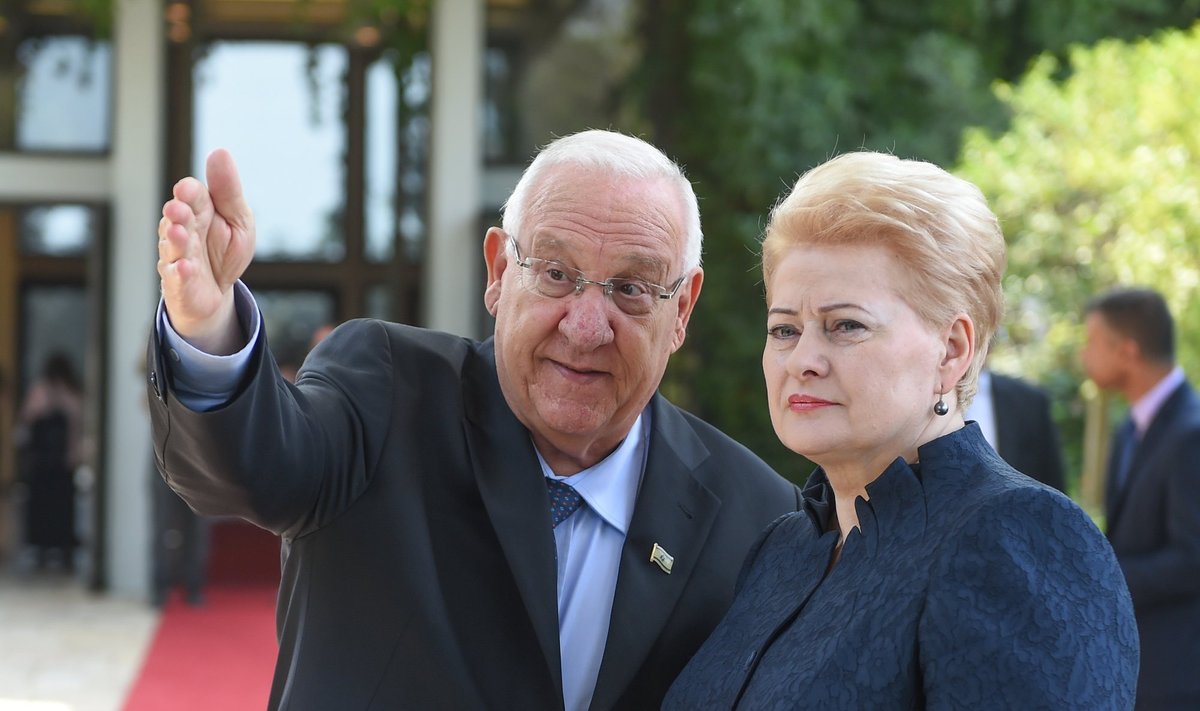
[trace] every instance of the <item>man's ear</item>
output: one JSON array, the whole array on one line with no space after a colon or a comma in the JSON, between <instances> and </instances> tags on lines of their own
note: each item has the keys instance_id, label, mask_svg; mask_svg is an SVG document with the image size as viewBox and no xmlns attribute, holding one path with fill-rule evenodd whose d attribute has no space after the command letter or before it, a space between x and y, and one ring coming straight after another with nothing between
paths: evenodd
<instances>
[{"instance_id":1,"label":"man's ear","mask_svg":"<svg viewBox=\"0 0 1200 711\"><path fill-rule=\"evenodd\" d=\"M968 315L960 313L951 324L944 334L945 353L939 367L940 379L945 392L952 391L970 367L976 352L976 335L973 323Z\"/></svg>"},{"instance_id":2,"label":"man's ear","mask_svg":"<svg viewBox=\"0 0 1200 711\"><path fill-rule=\"evenodd\" d=\"M500 298L502 286L502 277L509 264L509 257L507 249L508 236L503 230L497 227L492 227L487 230L483 244L483 249L487 273L487 281L484 294L485 309L495 318Z\"/></svg>"},{"instance_id":3,"label":"man's ear","mask_svg":"<svg viewBox=\"0 0 1200 711\"><path fill-rule=\"evenodd\" d=\"M696 268L686 278L673 300L675 304L674 317L675 325L672 342L672 352L677 351L682 345L686 337L686 329L692 313L701 291L704 278L703 268Z\"/></svg>"},{"instance_id":4,"label":"man's ear","mask_svg":"<svg viewBox=\"0 0 1200 711\"><path fill-rule=\"evenodd\" d=\"M1141 347L1135 339L1122 335L1118 335L1118 348L1121 355L1121 360L1125 363L1135 363L1143 360L1143 355Z\"/></svg>"}]
</instances>

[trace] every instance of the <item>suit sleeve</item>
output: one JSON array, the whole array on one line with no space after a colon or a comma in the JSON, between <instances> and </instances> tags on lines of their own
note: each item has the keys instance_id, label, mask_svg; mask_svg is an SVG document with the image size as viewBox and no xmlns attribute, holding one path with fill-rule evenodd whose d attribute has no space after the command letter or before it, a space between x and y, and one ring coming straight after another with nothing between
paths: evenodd
<instances>
[{"instance_id":1,"label":"suit sleeve","mask_svg":"<svg viewBox=\"0 0 1200 711\"><path fill-rule=\"evenodd\" d=\"M919 655L928 709L994 708L1123 709L1132 707L1138 665L1138 639L1129 596L1109 545L1085 514L1065 497L1043 489L1026 487L999 494L946 541L936 560L919 629Z\"/></svg>"},{"instance_id":2,"label":"suit sleeve","mask_svg":"<svg viewBox=\"0 0 1200 711\"><path fill-rule=\"evenodd\" d=\"M1051 409L1051 403L1047 394L1039 389L1035 389L1040 423L1040 430L1043 440L1040 447L1042 455L1038 473L1034 473L1036 479L1062 492L1066 492L1065 471L1062 449L1058 429L1053 419Z\"/></svg>"},{"instance_id":3,"label":"suit sleeve","mask_svg":"<svg viewBox=\"0 0 1200 711\"><path fill-rule=\"evenodd\" d=\"M379 322L359 321L343 325L313 351L293 386L284 379L276 367L264 336L251 356L247 381L226 405L207 412L194 412L178 401L171 390L169 375L161 362L161 350L151 346L151 418L156 461L168 484L199 513L238 516L285 537L295 537L320 527L350 505L366 489L388 431L393 389L390 346L387 334Z\"/></svg>"},{"instance_id":4,"label":"suit sleeve","mask_svg":"<svg viewBox=\"0 0 1200 711\"><path fill-rule=\"evenodd\" d=\"M1175 451L1162 453L1156 458L1176 468L1168 474L1166 489L1163 493L1165 544L1143 553L1121 552L1120 563L1130 590L1138 605L1157 604L1178 599L1193 599L1200 594L1200 425L1174 440Z\"/></svg>"}]
</instances>

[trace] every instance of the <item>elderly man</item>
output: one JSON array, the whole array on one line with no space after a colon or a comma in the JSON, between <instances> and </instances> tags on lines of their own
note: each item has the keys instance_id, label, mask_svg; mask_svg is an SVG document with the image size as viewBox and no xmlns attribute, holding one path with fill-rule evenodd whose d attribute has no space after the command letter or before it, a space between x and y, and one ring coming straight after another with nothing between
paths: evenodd
<instances>
[{"instance_id":1,"label":"elderly man","mask_svg":"<svg viewBox=\"0 0 1200 711\"><path fill-rule=\"evenodd\" d=\"M341 326L312 352L292 386L277 373L252 296L238 280L253 255L254 223L230 155L218 150L207 161L207 187L192 177L179 181L159 223L159 265L164 300L149 353L155 456L169 484L200 512L239 515L282 536L285 553L279 602L280 651L270 707L292 709L454 708L593 709L657 707L670 682L727 609L741 562L762 527L798 505L798 491L743 447L656 394L670 355L680 347L703 281L699 214L691 187L676 164L642 140L610 132L590 131L559 139L537 155L506 204L502 228L489 229L482 244L488 274L484 302L495 319L495 336L483 342L392 323L361 319Z\"/></svg>"}]
</instances>

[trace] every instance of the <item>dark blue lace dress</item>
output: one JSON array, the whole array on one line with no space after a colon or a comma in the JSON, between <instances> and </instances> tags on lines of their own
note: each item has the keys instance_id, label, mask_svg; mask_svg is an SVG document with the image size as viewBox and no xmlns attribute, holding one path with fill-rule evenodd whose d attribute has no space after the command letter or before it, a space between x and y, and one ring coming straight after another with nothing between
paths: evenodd
<instances>
[{"instance_id":1,"label":"dark blue lace dress","mask_svg":"<svg viewBox=\"0 0 1200 711\"><path fill-rule=\"evenodd\" d=\"M817 471L805 487L806 507L773 523L749 554L731 610L671 687L662 708L675 709L1122 709L1132 708L1138 667L1138 640L1129 593L1108 542L1085 513L1067 497L1012 470L990 449L975 423L919 448L920 465L910 466L898 459L867 490L870 501L856 501L861 530L851 531L836 566L828 568L838 532L828 531L833 498L823 472Z\"/></svg>"}]
</instances>

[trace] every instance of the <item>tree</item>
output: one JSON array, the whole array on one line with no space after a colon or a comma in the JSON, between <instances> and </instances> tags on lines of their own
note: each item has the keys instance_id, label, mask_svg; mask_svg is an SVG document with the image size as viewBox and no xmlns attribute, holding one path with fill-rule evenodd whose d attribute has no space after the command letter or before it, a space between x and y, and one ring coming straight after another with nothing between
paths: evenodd
<instances>
[{"instance_id":1,"label":"tree","mask_svg":"<svg viewBox=\"0 0 1200 711\"><path fill-rule=\"evenodd\" d=\"M769 208L803 171L837 153L864 147L951 165L956 159L963 129L975 125L999 132L1008 124L1007 104L990 91L995 79L1016 80L1040 52L1063 52L1069 44L1113 35L1135 37L1163 26L1185 26L1196 18L1200 4L1109 0L1017 0L1005 2L943 0L916 4L835 0L675 0L643 4L640 28L644 56L627 98L637 108L627 129L641 132L685 165L700 198L706 236L704 293L690 327L689 343L673 361L664 388L668 394L740 439L788 476L801 479L808 470L778 444L769 421L759 361L765 332L765 312L758 267L758 243Z\"/></svg>"},{"instance_id":2,"label":"tree","mask_svg":"<svg viewBox=\"0 0 1200 711\"><path fill-rule=\"evenodd\" d=\"M999 83L995 93L1013 115L1010 127L1000 134L977 129L967 132L958 173L981 186L1001 220L1009 246L1009 265L1004 285L1009 309L1005 365L1053 385L1063 431L1075 437L1068 458L1077 465L1082 457L1077 444L1083 428L1084 399L1079 386L1083 378L1076 357L1081 341L1081 308L1093 294L1116 285L1146 285L1163 292L1178 323L1178 356L1187 371L1200 372L1200 342L1194 331L1200 322L1200 108L1200 24L1186 31L1173 30L1136 42L1107 41L1071 49L1065 81L1061 62L1050 56L1041 57L1017 84Z\"/></svg>"}]
</instances>

